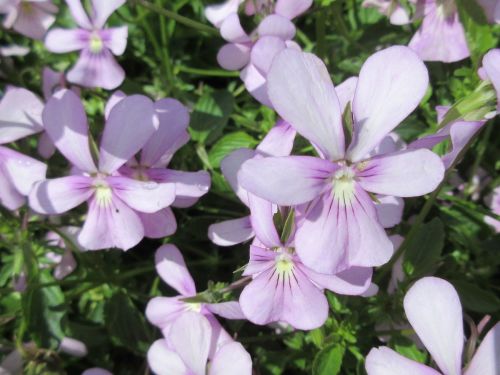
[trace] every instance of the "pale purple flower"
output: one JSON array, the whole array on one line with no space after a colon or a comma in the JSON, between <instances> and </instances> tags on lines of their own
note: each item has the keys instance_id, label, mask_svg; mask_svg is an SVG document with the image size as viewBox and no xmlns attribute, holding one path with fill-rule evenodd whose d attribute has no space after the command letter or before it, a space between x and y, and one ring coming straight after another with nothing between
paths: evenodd
<instances>
[{"instance_id":1,"label":"pale purple flower","mask_svg":"<svg viewBox=\"0 0 500 375\"><path fill-rule=\"evenodd\" d=\"M423 16L422 24L409 43L409 47L415 51L423 61L439 61L449 63L459 61L470 56L470 52L467 43L465 31L460 21L455 0L418 0L417 5L417 14Z\"/></svg>"},{"instance_id":2,"label":"pale purple flower","mask_svg":"<svg viewBox=\"0 0 500 375\"><path fill-rule=\"evenodd\" d=\"M117 9L124 4L126 0L92 0L92 13L89 18L84 9L80 0L66 0L71 13L79 28L70 30L55 28L46 35L45 44L48 50L55 53L65 53L75 51L81 51L80 56L76 64L67 74L68 81L87 87L99 87L110 90L119 86L125 78L125 72L116 61L113 55L119 56L123 54L127 45L128 26L109 28L104 27L109 16Z\"/></svg>"},{"instance_id":3,"label":"pale purple flower","mask_svg":"<svg viewBox=\"0 0 500 375\"><path fill-rule=\"evenodd\" d=\"M158 183L170 183L175 184L175 200L171 206L183 208L191 206L202 196L207 193L210 187L210 176L207 171L189 172L178 171L167 168L168 164L176 151L190 139L187 130L189 122L189 114L188 109L175 99L165 98L155 102L154 108L159 121L159 127L143 147L139 158L134 157L118 170L121 175L141 181L150 181ZM170 207L166 207L154 213L138 213L144 226L144 236L151 238L161 238L173 234L177 227L175 217ZM110 99L106 108L107 116L114 106L126 97L123 93L117 92Z\"/></svg>"},{"instance_id":4,"label":"pale purple flower","mask_svg":"<svg viewBox=\"0 0 500 375\"><path fill-rule=\"evenodd\" d=\"M278 209L285 218L289 211L281 207L277 208L270 203L249 194L249 202L251 210L251 222L257 237L250 249L250 260L244 271L243 276L252 275L252 282L244 288L240 296L240 306L247 319L254 323L263 325L275 322L285 322L298 329L310 330L322 326L328 317L328 302L322 290L327 289L340 294L353 295L361 295L369 288L372 274L372 268L353 267L335 275L320 274L310 269L302 263L299 257L295 253L293 232L285 242L281 240L273 221L273 216ZM300 213L297 213L294 227L301 227Z\"/></svg>"},{"instance_id":5,"label":"pale purple flower","mask_svg":"<svg viewBox=\"0 0 500 375\"><path fill-rule=\"evenodd\" d=\"M225 343L234 341L222 327L213 314L216 314L228 319L245 319L238 303L234 301L211 304L212 303L187 302L182 299L195 297L197 293L195 284L187 268L182 255L176 246L168 244L162 246L156 251L155 255L156 271L165 283L180 293L177 297L156 297L150 300L146 309L146 316L150 322L162 330L164 336L168 336L172 323L185 312L195 312L206 317L212 327L212 344L213 350Z\"/></svg>"},{"instance_id":6,"label":"pale purple flower","mask_svg":"<svg viewBox=\"0 0 500 375\"><path fill-rule=\"evenodd\" d=\"M433 277L426 277L416 282L407 293L404 300L404 307L406 315L411 325L441 371L441 373L427 366L409 359L399 354L387 347L372 348L366 359L366 368L368 375L399 375L403 374L422 375L496 375L500 373L500 324L496 324L486 335L471 361L462 369L462 355L464 343L464 339L462 309L458 295L452 285L445 280Z\"/></svg>"},{"instance_id":7,"label":"pale purple flower","mask_svg":"<svg viewBox=\"0 0 500 375\"><path fill-rule=\"evenodd\" d=\"M87 355L88 351L85 343L70 337L63 337L59 345L59 351L70 355L76 357L83 357Z\"/></svg>"},{"instance_id":8,"label":"pale purple flower","mask_svg":"<svg viewBox=\"0 0 500 375\"><path fill-rule=\"evenodd\" d=\"M485 14L489 22L494 23L500 23L500 0L478 0L479 5L483 7Z\"/></svg>"},{"instance_id":9,"label":"pale purple flower","mask_svg":"<svg viewBox=\"0 0 500 375\"><path fill-rule=\"evenodd\" d=\"M42 39L47 31L55 20L55 14L58 10L51 0L2 0L0 3L0 14L6 14L2 25L6 28L12 28L19 33L34 39Z\"/></svg>"},{"instance_id":10,"label":"pale purple flower","mask_svg":"<svg viewBox=\"0 0 500 375\"><path fill-rule=\"evenodd\" d=\"M491 194L487 197L486 196L486 201L490 208L492 212L496 214L496 215L500 215L500 186L495 188ZM485 219L484 217L485 222L492 226L497 233L499 233L500 231L500 221L493 218L489 216L485 216Z\"/></svg>"},{"instance_id":11,"label":"pale purple flower","mask_svg":"<svg viewBox=\"0 0 500 375\"><path fill-rule=\"evenodd\" d=\"M248 192L239 185L237 179L237 174L244 162L258 155L265 156L286 156L291 154L296 133L294 129L288 124L282 120L279 120L266 136L255 150L245 149L239 149L232 152L225 157L221 163L221 169L222 173L237 196L245 206L249 207L248 196ZM249 240L255 236L250 220L250 216L246 216L241 218L223 221L209 226L208 232L208 236L212 242L220 246L231 246Z\"/></svg>"},{"instance_id":12,"label":"pale purple flower","mask_svg":"<svg viewBox=\"0 0 500 375\"><path fill-rule=\"evenodd\" d=\"M46 258L50 261L55 264L53 273L55 278L58 280L62 280L70 274L76 269L77 265L76 261L72 253L71 247L67 244L65 239L55 232L49 231L45 237L48 246L58 247L64 250L63 254L56 253L51 251L46 254ZM59 230L73 242L81 252L85 250L78 245L77 240L78 236L81 230L79 227L69 226L65 227L61 227Z\"/></svg>"},{"instance_id":13,"label":"pale purple flower","mask_svg":"<svg viewBox=\"0 0 500 375\"><path fill-rule=\"evenodd\" d=\"M31 50L27 47L22 46L18 45L9 45L7 46L1 46L0 49L0 56L6 57L21 56L21 57L27 55L30 51Z\"/></svg>"},{"instance_id":14,"label":"pale purple flower","mask_svg":"<svg viewBox=\"0 0 500 375\"><path fill-rule=\"evenodd\" d=\"M365 7L373 7L377 9L380 13L386 16L390 19L390 23L394 25L403 25L407 24L411 22L410 17L407 10L401 5L399 0L364 0L362 6Z\"/></svg>"},{"instance_id":15,"label":"pale purple flower","mask_svg":"<svg viewBox=\"0 0 500 375\"><path fill-rule=\"evenodd\" d=\"M136 245L144 237L144 228L137 212L154 213L171 204L175 198L175 185L171 183L142 182L118 175L117 171L141 149L158 128L158 121L152 100L140 95L136 95L125 98L112 109L107 119L101 139L98 165L94 161L89 147L88 124L84 108L78 96L70 90L60 90L48 101L43 112L43 121L45 129L58 150L67 158L80 173L60 178L51 179L37 183L33 188L29 196L30 206L35 212L51 215L64 213L87 201L89 207L86 219L77 241L86 249L93 250L115 247L126 250Z\"/></svg>"},{"instance_id":16,"label":"pale purple flower","mask_svg":"<svg viewBox=\"0 0 500 375\"><path fill-rule=\"evenodd\" d=\"M158 375L252 375L252 364L251 357L241 344L236 342L229 342L217 349L213 357L209 356L212 346L212 327L209 322L204 316L191 312L186 312L176 319L165 339L158 340L149 348L147 357L149 365L153 372Z\"/></svg>"},{"instance_id":17,"label":"pale purple flower","mask_svg":"<svg viewBox=\"0 0 500 375\"><path fill-rule=\"evenodd\" d=\"M114 375L109 371L105 369L101 368L94 367L96 368L91 368L86 370L81 374L83 375Z\"/></svg>"},{"instance_id":18,"label":"pale purple flower","mask_svg":"<svg viewBox=\"0 0 500 375\"><path fill-rule=\"evenodd\" d=\"M482 66L480 70L480 75L483 80L489 80L492 84L497 94L497 112L500 113L500 49L492 49L483 57Z\"/></svg>"},{"instance_id":19,"label":"pale purple flower","mask_svg":"<svg viewBox=\"0 0 500 375\"><path fill-rule=\"evenodd\" d=\"M11 210L17 209L24 204L33 184L38 181L45 179L47 166L37 160L6 147L0 146L0 204ZM27 136L43 131L41 116L43 108L43 104L39 98L29 91L21 88L9 87L0 102L0 145L16 141Z\"/></svg>"},{"instance_id":20,"label":"pale purple flower","mask_svg":"<svg viewBox=\"0 0 500 375\"><path fill-rule=\"evenodd\" d=\"M239 184L251 193L281 206L307 205L304 221L297 231L295 238L296 251L303 263L316 272L334 274L354 266L367 267L380 266L389 260L393 252L393 246L379 221L374 203L369 193L403 197L419 196L433 191L443 179L444 167L439 157L427 149L407 150L369 157L369 153L402 121L416 108L426 91L428 84L427 68L412 50L402 46L394 46L376 53L367 60L361 70L352 103L353 123L352 143L345 145L341 108L337 94L324 64L314 55L288 49L277 55L269 74L269 96L278 114L314 145L321 157L304 156L272 157L248 160L243 165L238 177Z\"/></svg>"}]
</instances>

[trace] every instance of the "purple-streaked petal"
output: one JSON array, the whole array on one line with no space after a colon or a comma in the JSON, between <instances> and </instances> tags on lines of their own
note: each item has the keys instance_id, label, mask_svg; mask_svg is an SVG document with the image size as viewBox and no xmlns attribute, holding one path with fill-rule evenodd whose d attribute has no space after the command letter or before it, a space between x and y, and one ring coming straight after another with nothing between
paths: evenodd
<instances>
[{"instance_id":1,"label":"purple-streaked petal","mask_svg":"<svg viewBox=\"0 0 500 375\"><path fill-rule=\"evenodd\" d=\"M296 132L290 124L281 119L279 119L273 128L268 133L256 148L257 152L265 156L288 156L292 151L296 134Z\"/></svg>"},{"instance_id":2,"label":"purple-streaked petal","mask_svg":"<svg viewBox=\"0 0 500 375\"><path fill-rule=\"evenodd\" d=\"M461 375L462 355L464 340L462 313L462 307L457 293L451 284L445 280L434 277L426 277L417 281L406 294L404 301L404 307L407 318L420 339L432 356L444 375Z\"/></svg>"},{"instance_id":3,"label":"purple-streaked petal","mask_svg":"<svg viewBox=\"0 0 500 375\"><path fill-rule=\"evenodd\" d=\"M243 276L255 275L265 271L270 268L274 267L276 254L268 249L263 248L256 238L250 247L250 258L249 262L245 267L243 274Z\"/></svg>"},{"instance_id":4,"label":"purple-streaked petal","mask_svg":"<svg viewBox=\"0 0 500 375\"><path fill-rule=\"evenodd\" d=\"M331 160L343 159L344 153L344 137L341 120L342 111L328 72L324 63L312 54L304 53L291 49L286 49L276 56L267 77L268 81L268 93L273 106L281 117L288 122L301 134L319 148L326 157ZM290 77L294 77L293 81Z\"/></svg>"},{"instance_id":5,"label":"purple-streaked petal","mask_svg":"<svg viewBox=\"0 0 500 375\"><path fill-rule=\"evenodd\" d=\"M225 302L213 304L207 304L206 307L213 313L221 317L228 319L238 320L245 319L245 317L242 311L238 302L236 301L228 301L230 302Z\"/></svg>"},{"instance_id":6,"label":"purple-streaked petal","mask_svg":"<svg viewBox=\"0 0 500 375\"><path fill-rule=\"evenodd\" d=\"M190 312L186 312L177 319L172 325L168 339L171 345L179 356L191 371L195 375L206 375L206 366L210 347L212 331L211 326L208 320L200 314Z\"/></svg>"},{"instance_id":7,"label":"purple-streaked petal","mask_svg":"<svg viewBox=\"0 0 500 375\"><path fill-rule=\"evenodd\" d=\"M64 53L81 50L85 48L89 45L90 32L88 30L76 29L64 29L56 28L48 32L45 41L45 45L47 49L51 52L56 53Z\"/></svg>"},{"instance_id":8,"label":"purple-streaked petal","mask_svg":"<svg viewBox=\"0 0 500 375\"><path fill-rule=\"evenodd\" d=\"M256 236L262 244L269 248L279 247L282 246L280 238L275 227L273 217L275 210L272 203L269 202L252 194L249 194L249 201L251 213L250 219Z\"/></svg>"},{"instance_id":9,"label":"purple-streaked petal","mask_svg":"<svg viewBox=\"0 0 500 375\"><path fill-rule=\"evenodd\" d=\"M177 223L174 215L172 211L169 206L154 213L147 213L137 212L142 222L144 229L144 236L150 238L162 238L174 234L177 228Z\"/></svg>"},{"instance_id":10,"label":"purple-streaked petal","mask_svg":"<svg viewBox=\"0 0 500 375\"><path fill-rule=\"evenodd\" d=\"M304 266L301 266L301 270L315 283L320 287L333 291L339 294L348 295L361 295L367 291L371 284L371 278L373 273L372 268L366 267L352 267L334 275L320 274Z\"/></svg>"},{"instance_id":11,"label":"purple-streaked petal","mask_svg":"<svg viewBox=\"0 0 500 375\"><path fill-rule=\"evenodd\" d=\"M125 98L114 106L111 111L104 130L101 142L99 165L99 170L107 173L111 173L117 170L137 153L145 144L158 128L158 120L155 113L152 101L147 97L140 95L133 95Z\"/></svg>"},{"instance_id":12,"label":"purple-streaked petal","mask_svg":"<svg viewBox=\"0 0 500 375\"><path fill-rule=\"evenodd\" d=\"M348 103L350 103L352 108L352 103L358 81L358 77L350 77L334 88L336 92L339 100L340 106L341 111L344 112Z\"/></svg>"},{"instance_id":13,"label":"purple-streaked petal","mask_svg":"<svg viewBox=\"0 0 500 375\"><path fill-rule=\"evenodd\" d=\"M495 375L500 374L500 323L497 323L485 336L463 375Z\"/></svg>"},{"instance_id":14,"label":"purple-streaked petal","mask_svg":"<svg viewBox=\"0 0 500 375\"><path fill-rule=\"evenodd\" d=\"M30 192L34 183L45 179L47 167L45 164L37 160L5 147L0 147L0 160L2 164L1 168L6 175L8 175L11 182L18 192L25 196L27 196Z\"/></svg>"},{"instance_id":15,"label":"purple-streaked petal","mask_svg":"<svg viewBox=\"0 0 500 375\"><path fill-rule=\"evenodd\" d=\"M235 43L228 43L223 46L219 51L217 55L217 61L221 67L227 70L239 70L246 66L250 61L251 48L247 44Z\"/></svg>"},{"instance_id":16,"label":"purple-streaked petal","mask_svg":"<svg viewBox=\"0 0 500 375\"><path fill-rule=\"evenodd\" d=\"M0 144L9 143L25 137L39 132L43 130L42 123L42 113L44 106L43 102L33 93L23 88L9 87L0 101Z\"/></svg>"},{"instance_id":17,"label":"purple-streaked petal","mask_svg":"<svg viewBox=\"0 0 500 375\"><path fill-rule=\"evenodd\" d=\"M246 216L238 219L229 220L210 225L208 229L208 238L214 243L220 246L232 246L246 241L255 236L250 219L250 216Z\"/></svg>"},{"instance_id":18,"label":"purple-streaked petal","mask_svg":"<svg viewBox=\"0 0 500 375\"><path fill-rule=\"evenodd\" d=\"M110 114L112 109L121 101L128 96L123 92L124 91L118 90L111 95L106 103L105 108L105 120L108 120Z\"/></svg>"},{"instance_id":19,"label":"purple-streaked petal","mask_svg":"<svg viewBox=\"0 0 500 375\"><path fill-rule=\"evenodd\" d=\"M69 337L65 337L61 340L59 348L60 351L68 354L75 357L83 357L87 355L88 351L86 345L82 342L78 340Z\"/></svg>"},{"instance_id":20,"label":"purple-streaked petal","mask_svg":"<svg viewBox=\"0 0 500 375\"><path fill-rule=\"evenodd\" d=\"M276 57L278 53L286 49L286 45L284 41L278 37L274 36L265 36L260 38L255 44L252 49L250 58L252 65L256 67L259 71L265 75L267 74L275 57Z\"/></svg>"},{"instance_id":21,"label":"purple-streaked petal","mask_svg":"<svg viewBox=\"0 0 500 375\"><path fill-rule=\"evenodd\" d=\"M236 13L232 13L223 22L220 29L220 34L227 42L232 43L247 43L251 42L251 40L247 33L244 30L241 25L239 17Z\"/></svg>"},{"instance_id":22,"label":"purple-streaked petal","mask_svg":"<svg viewBox=\"0 0 500 375\"><path fill-rule=\"evenodd\" d=\"M156 251L155 256L156 269L161 278L170 286L176 290L182 295L189 296L196 294L196 288L193 280L187 268L182 255L176 246L168 244L162 246Z\"/></svg>"},{"instance_id":23,"label":"purple-streaked petal","mask_svg":"<svg viewBox=\"0 0 500 375\"><path fill-rule=\"evenodd\" d=\"M92 196L93 192L91 188L92 180L88 177L75 175L61 178L46 180L35 184L29 195L29 205L35 211L44 214L57 214L65 212L79 205L87 200Z\"/></svg>"},{"instance_id":24,"label":"purple-streaked petal","mask_svg":"<svg viewBox=\"0 0 500 375\"><path fill-rule=\"evenodd\" d=\"M215 27L220 28L226 18L232 14L237 12L240 4L246 0L228 0L220 4L210 5L205 8L205 16Z\"/></svg>"},{"instance_id":25,"label":"purple-streaked petal","mask_svg":"<svg viewBox=\"0 0 500 375\"><path fill-rule=\"evenodd\" d=\"M57 148L74 166L83 171L88 172L97 172L89 147L88 130L87 119L84 108L79 97L73 92L69 90L60 90L52 96L47 103L43 112L43 122L45 130Z\"/></svg>"},{"instance_id":26,"label":"purple-streaked petal","mask_svg":"<svg viewBox=\"0 0 500 375\"><path fill-rule=\"evenodd\" d=\"M162 339L155 341L149 349L147 355L148 364L153 372L158 375L184 375L189 374L189 370L177 353L176 353L169 348L165 339Z\"/></svg>"},{"instance_id":27,"label":"purple-streaked petal","mask_svg":"<svg viewBox=\"0 0 500 375\"><path fill-rule=\"evenodd\" d=\"M362 160L384 137L398 125L417 107L427 90L429 79L427 69L424 64L415 53L407 47L401 46L393 46L378 52L368 58L361 69L352 105L354 120L353 139L347 153L348 158L352 161Z\"/></svg>"},{"instance_id":28,"label":"purple-streaked petal","mask_svg":"<svg viewBox=\"0 0 500 375\"><path fill-rule=\"evenodd\" d=\"M238 176L238 181L243 188L259 197L282 206L288 206L300 204L308 202L320 195L327 188L328 182L328 178L332 176L337 167L329 161L314 157L306 156L290 156L286 157L275 157L252 159L245 162L242 166Z\"/></svg>"},{"instance_id":29,"label":"purple-streaked petal","mask_svg":"<svg viewBox=\"0 0 500 375\"><path fill-rule=\"evenodd\" d=\"M248 196L247 191L243 189L240 185L238 181L238 174L241 168L243 163L255 156L255 151L250 149L242 148L234 151L227 155L221 162L220 168L225 178L235 193L238 197L244 204L248 206Z\"/></svg>"},{"instance_id":30,"label":"purple-streaked petal","mask_svg":"<svg viewBox=\"0 0 500 375\"><path fill-rule=\"evenodd\" d=\"M163 329L169 325L183 313L186 312L186 304L178 299L180 297L154 297L148 302L145 313L147 318L149 322L161 329Z\"/></svg>"},{"instance_id":31,"label":"purple-streaked petal","mask_svg":"<svg viewBox=\"0 0 500 375\"><path fill-rule=\"evenodd\" d=\"M421 149L419 150L412 150L395 153L373 158L363 163L363 168L358 174L358 179L360 184L365 190L373 193L403 197L420 196L432 192L443 180L445 169L440 157L428 150ZM411 180L411 184L407 183Z\"/></svg>"},{"instance_id":32,"label":"purple-streaked petal","mask_svg":"<svg viewBox=\"0 0 500 375\"><path fill-rule=\"evenodd\" d=\"M365 366L368 375L440 375L440 373L429 367L409 359L397 353L391 349L386 347L381 347L377 348L373 348L367 356Z\"/></svg>"},{"instance_id":33,"label":"purple-streaked petal","mask_svg":"<svg viewBox=\"0 0 500 375\"><path fill-rule=\"evenodd\" d=\"M217 351L210 365L208 375L232 375L236 374L241 375L252 375L252 361L250 356L241 344L237 342L232 342L224 345Z\"/></svg>"},{"instance_id":34,"label":"purple-streaked petal","mask_svg":"<svg viewBox=\"0 0 500 375\"><path fill-rule=\"evenodd\" d=\"M291 20L292 19L300 15L310 8L313 2L312 0L279 0L276 2L275 13L287 18Z\"/></svg>"},{"instance_id":35,"label":"purple-streaked petal","mask_svg":"<svg viewBox=\"0 0 500 375\"><path fill-rule=\"evenodd\" d=\"M110 201L105 204L100 203L94 196L90 201L87 217L78 238L80 245L89 250L97 250L115 247L126 251L139 243L144 236L144 230L140 219L136 213L118 198L113 196Z\"/></svg>"},{"instance_id":36,"label":"purple-streaked petal","mask_svg":"<svg viewBox=\"0 0 500 375\"><path fill-rule=\"evenodd\" d=\"M159 125L158 129L150 138L142 150L141 157L141 165L152 166L156 164L172 147L176 142L185 132L189 123L189 113L187 108L178 101L170 98L166 98L158 101L154 104L154 108L159 120Z\"/></svg>"},{"instance_id":37,"label":"purple-streaked petal","mask_svg":"<svg viewBox=\"0 0 500 375\"><path fill-rule=\"evenodd\" d=\"M121 85L125 77L125 73L123 69L117 62L108 48L104 48L98 53L93 53L87 49L82 50L79 59L72 69L67 74L67 80L72 83L78 84L82 86L91 88L100 87L111 91Z\"/></svg>"},{"instance_id":38,"label":"purple-streaked petal","mask_svg":"<svg viewBox=\"0 0 500 375\"><path fill-rule=\"evenodd\" d=\"M380 223L384 228L391 228L397 225L401 222L403 214L404 206L404 201L401 197L387 196L377 196L379 203L376 203L375 207L377 212L377 216Z\"/></svg>"},{"instance_id":39,"label":"purple-streaked petal","mask_svg":"<svg viewBox=\"0 0 500 375\"><path fill-rule=\"evenodd\" d=\"M290 40L294 38L296 31L295 25L287 18L283 16L276 14L271 14L262 20L258 27L258 32L259 36L263 37L268 36L273 36L278 38L283 41Z\"/></svg>"},{"instance_id":40,"label":"purple-streaked petal","mask_svg":"<svg viewBox=\"0 0 500 375\"><path fill-rule=\"evenodd\" d=\"M79 26L85 29L90 30L92 29L92 25L86 12L80 0L65 0L74 19Z\"/></svg>"},{"instance_id":41,"label":"purple-streaked petal","mask_svg":"<svg viewBox=\"0 0 500 375\"><path fill-rule=\"evenodd\" d=\"M128 35L128 26L122 26L120 27L109 28L102 30L100 30L99 33L105 47L109 49L114 55L119 56L123 54L126 48Z\"/></svg>"},{"instance_id":42,"label":"purple-streaked petal","mask_svg":"<svg viewBox=\"0 0 500 375\"><path fill-rule=\"evenodd\" d=\"M92 0L93 16L93 26L98 29L102 29L110 15L125 3L125 0L108 0L104 1L100 0Z\"/></svg>"},{"instance_id":43,"label":"purple-streaked petal","mask_svg":"<svg viewBox=\"0 0 500 375\"><path fill-rule=\"evenodd\" d=\"M492 83L497 93L497 97L499 104L500 102L500 85L500 49L491 49L483 58L483 68L487 74L488 78ZM500 16L500 2L496 7L499 11Z\"/></svg>"},{"instance_id":44,"label":"purple-streaked petal","mask_svg":"<svg viewBox=\"0 0 500 375\"><path fill-rule=\"evenodd\" d=\"M247 90L256 100L265 105L272 108L272 103L271 103L267 93L267 82L266 78L254 65L250 63L240 72L240 78L244 83Z\"/></svg>"}]
</instances>

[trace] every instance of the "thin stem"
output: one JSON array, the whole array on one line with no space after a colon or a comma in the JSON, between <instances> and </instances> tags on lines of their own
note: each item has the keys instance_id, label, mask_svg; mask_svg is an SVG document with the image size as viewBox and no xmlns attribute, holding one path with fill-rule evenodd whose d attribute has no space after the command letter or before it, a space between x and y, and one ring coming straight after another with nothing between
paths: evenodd
<instances>
[{"instance_id":1,"label":"thin stem","mask_svg":"<svg viewBox=\"0 0 500 375\"><path fill-rule=\"evenodd\" d=\"M166 25L165 18L158 14L160 22L160 27L161 35L160 35L162 47L158 53L160 55L164 68L166 75L166 79L168 82L168 86L164 89L167 97L171 91L175 91L175 77L173 73L173 69L169 52L169 48L167 36L167 30ZM161 7L161 0L156 0L157 5Z\"/></svg>"},{"instance_id":2,"label":"thin stem","mask_svg":"<svg viewBox=\"0 0 500 375\"><path fill-rule=\"evenodd\" d=\"M195 68L183 66L179 66L175 67L181 72L197 75L203 76L222 77L239 77L240 72L234 71L226 71L219 69L205 69Z\"/></svg>"}]
</instances>

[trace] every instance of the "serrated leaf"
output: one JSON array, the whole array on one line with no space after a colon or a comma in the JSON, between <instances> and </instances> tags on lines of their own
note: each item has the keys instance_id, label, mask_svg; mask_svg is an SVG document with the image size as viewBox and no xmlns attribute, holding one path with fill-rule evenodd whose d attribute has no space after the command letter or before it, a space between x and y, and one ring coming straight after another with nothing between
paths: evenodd
<instances>
[{"instance_id":1,"label":"serrated leaf","mask_svg":"<svg viewBox=\"0 0 500 375\"><path fill-rule=\"evenodd\" d=\"M256 140L246 133L241 131L237 131L239 132L230 133L226 135L217 141L210 150L208 154L209 161L212 167L219 168L221 160L231 152L238 149L243 148L252 148L257 142Z\"/></svg>"},{"instance_id":2,"label":"serrated leaf","mask_svg":"<svg viewBox=\"0 0 500 375\"><path fill-rule=\"evenodd\" d=\"M314 360L312 370L313 375L337 375L340 371L342 364L343 357L345 352L345 348L338 344L332 344L325 347L325 348L318 352Z\"/></svg>"}]
</instances>

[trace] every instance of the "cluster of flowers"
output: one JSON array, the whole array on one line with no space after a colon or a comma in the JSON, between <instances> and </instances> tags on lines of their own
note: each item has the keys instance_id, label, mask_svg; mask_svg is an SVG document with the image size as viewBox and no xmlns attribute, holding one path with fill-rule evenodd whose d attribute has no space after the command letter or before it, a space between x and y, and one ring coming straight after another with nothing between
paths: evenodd
<instances>
[{"instance_id":1,"label":"cluster of flowers","mask_svg":"<svg viewBox=\"0 0 500 375\"><path fill-rule=\"evenodd\" d=\"M256 324L286 323L294 328L308 330L322 326L329 315L325 289L344 295L370 296L378 292L372 281L373 268L388 263L394 252L394 243L385 231L401 222L405 197L422 196L435 190L442 183L446 170L454 166L463 149L488 119L452 121L435 133L407 145L392 131L419 106L430 82L424 60L455 61L469 56L466 44L453 0L417 1L417 14L424 16L423 25L408 47L395 45L375 53L364 64L359 74L334 87L324 62L292 41L297 31L291 20L310 8L312 0L245 1L233 0L206 9L206 15L228 42L218 53L218 61L225 69L238 70L247 89L258 101L274 109L281 118L256 149L238 149L226 157L220 165L224 175L251 215L210 226L208 236L217 245L229 246L252 239L249 261L244 270L239 300L210 303L200 299L180 251L172 244L158 248L155 258L158 275L180 294L174 297L156 297L149 302L145 315L165 336L152 345L147 355L150 366L156 374L252 374L251 357L218 322L215 315L228 319L246 319ZM45 38L46 48L55 53L81 50L79 62L65 75L47 69L44 73L44 100L24 88L9 87L0 103L0 144L7 144L40 132L39 153L47 159L57 150L69 161L67 176L46 180L47 165L10 148L0 147L0 204L13 211L28 202L30 208L44 219L67 212L87 201L88 211L82 228L68 228L83 251L116 248L129 250L145 237L162 238L176 232L176 222L170 207L190 207L210 189L210 176L205 171L183 172L167 168L174 153L188 141L189 110L175 99L161 99L155 102L144 96L115 92L105 106L105 123L98 147L92 137L78 87L67 87L66 81L85 87L117 88L126 75L113 56L123 54L127 43L127 27L105 28L106 20L125 0L92 0L92 14L89 18L79 0L65 0L80 30L54 29L45 34L57 10L50 1L11 1L0 9L7 14L6 25L33 38ZM463 338L461 307L455 291L446 281L428 277L417 282L406 295L405 308L410 323L445 375L461 375ZM386 348L371 350L366 362L368 374L438 374L434 370L404 358ZM489 332L464 375L494 374L500 325ZM500 50L491 50L484 58L480 76L500 94ZM410 22L410 18L395 1L369 1L364 3L377 6L396 23ZM240 24L238 9L244 2L247 15L264 16L255 31L247 35ZM291 155L297 133L309 141L319 156ZM65 277L76 265L73 257L66 255L53 260L59 265L57 278ZM432 151L433 146L450 139L451 150L441 158ZM438 107L439 123L446 115L450 107ZM91 369L87 374L108 373L101 369ZM62 240L52 235L48 239L57 242ZM451 35L456 45L445 39Z\"/></svg>"}]
</instances>

